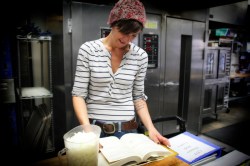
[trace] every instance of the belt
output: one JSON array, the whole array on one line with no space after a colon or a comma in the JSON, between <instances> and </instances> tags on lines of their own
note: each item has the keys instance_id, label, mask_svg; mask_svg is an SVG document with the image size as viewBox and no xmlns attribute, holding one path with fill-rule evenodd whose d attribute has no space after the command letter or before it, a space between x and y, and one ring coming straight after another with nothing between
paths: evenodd
<instances>
[{"instance_id":1,"label":"belt","mask_svg":"<svg viewBox=\"0 0 250 166\"><path fill-rule=\"evenodd\" d=\"M119 131L119 124L121 124L120 130L121 129L123 131L137 129L138 127L138 125L134 117L132 120L123 122L105 122L92 119L90 119L90 123L100 126L103 132L107 134L112 134L118 131Z\"/></svg>"}]
</instances>

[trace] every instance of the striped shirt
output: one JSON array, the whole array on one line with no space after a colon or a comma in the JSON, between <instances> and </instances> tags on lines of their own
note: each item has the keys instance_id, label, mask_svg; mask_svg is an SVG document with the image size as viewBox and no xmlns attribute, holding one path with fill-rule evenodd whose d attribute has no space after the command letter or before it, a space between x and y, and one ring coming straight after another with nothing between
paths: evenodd
<instances>
[{"instance_id":1,"label":"striped shirt","mask_svg":"<svg viewBox=\"0 0 250 166\"><path fill-rule=\"evenodd\" d=\"M113 73L111 65L111 56L109 52L102 43L102 39L86 42L80 46L80 48L78 53L74 83L72 91L72 96L80 96L84 98L87 106L89 118L106 121L124 121L131 120L135 115L135 110L133 101L139 99L145 99L146 97L144 93L144 79L146 74L148 62L148 55L144 50L132 43L130 43L130 50L124 55L120 65L116 73Z\"/></svg>"}]
</instances>

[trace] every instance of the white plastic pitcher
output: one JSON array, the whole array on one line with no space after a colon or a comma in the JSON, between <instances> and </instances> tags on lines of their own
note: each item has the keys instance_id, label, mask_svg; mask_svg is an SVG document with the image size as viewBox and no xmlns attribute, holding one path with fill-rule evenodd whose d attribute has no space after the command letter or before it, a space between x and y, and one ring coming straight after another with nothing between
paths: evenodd
<instances>
[{"instance_id":1,"label":"white plastic pitcher","mask_svg":"<svg viewBox=\"0 0 250 166\"><path fill-rule=\"evenodd\" d=\"M74 128L69 131L63 136L65 148L58 152L58 154L59 158L62 154L66 152L67 159L68 163L68 166L98 166L98 157L99 145L99 141L101 130L100 126L89 124L91 125L81 125Z\"/></svg>"}]
</instances>

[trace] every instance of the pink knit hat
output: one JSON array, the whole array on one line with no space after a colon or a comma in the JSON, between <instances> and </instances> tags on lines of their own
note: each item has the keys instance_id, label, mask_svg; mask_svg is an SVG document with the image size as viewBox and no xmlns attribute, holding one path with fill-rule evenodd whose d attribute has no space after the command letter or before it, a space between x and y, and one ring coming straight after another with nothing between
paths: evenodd
<instances>
[{"instance_id":1,"label":"pink knit hat","mask_svg":"<svg viewBox=\"0 0 250 166\"><path fill-rule=\"evenodd\" d=\"M111 24L115 21L122 19L134 19L140 22L144 25L146 21L146 15L144 5L138 0L119 0L115 5L111 11L109 16L107 24L108 22L109 26Z\"/></svg>"}]
</instances>

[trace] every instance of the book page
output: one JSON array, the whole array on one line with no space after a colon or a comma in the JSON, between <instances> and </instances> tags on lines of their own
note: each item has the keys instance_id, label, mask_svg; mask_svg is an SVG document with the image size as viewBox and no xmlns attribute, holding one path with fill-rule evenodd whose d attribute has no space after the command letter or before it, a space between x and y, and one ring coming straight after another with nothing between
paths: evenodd
<instances>
[{"instance_id":1,"label":"book page","mask_svg":"<svg viewBox=\"0 0 250 166\"><path fill-rule=\"evenodd\" d=\"M130 148L123 144L121 142L117 137L113 136L109 136L109 137L100 138L100 144L104 147L100 149L100 150L110 164L116 162L116 161L124 159L122 162L123 163L125 163L131 161L141 162L142 159L136 155ZM121 165L121 160L119 163L120 163Z\"/></svg>"},{"instance_id":2,"label":"book page","mask_svg":"<svg viewBox=\"0 0 250 166\"><path fill-rule=\"evenodd\" d=\"M182 157L189 162L195 161L194 160L203 155L214 150L215 150L215 148L204 143L191 137L184 134L181 134L174 137L170 138L169 139L171 146L170 148L177 152L181 158Z\"/></svg>"},{"instance_id":3,"label":"book page","mask_svg":"<svg viewBox=\"0 0 250 166\"><path fill-rule=\"evenodd\" d=\"M170 151L165 147L152 141L149 137L143 134L133 133L129 133L124 135L123 135L120 140L122 143L131 149L136 152L137 156L138 155L145 161L151 157L151 160L157 160L158 157L163 156L167 156L172 154L174 153Z\"/></svg>"}]
</instances>

